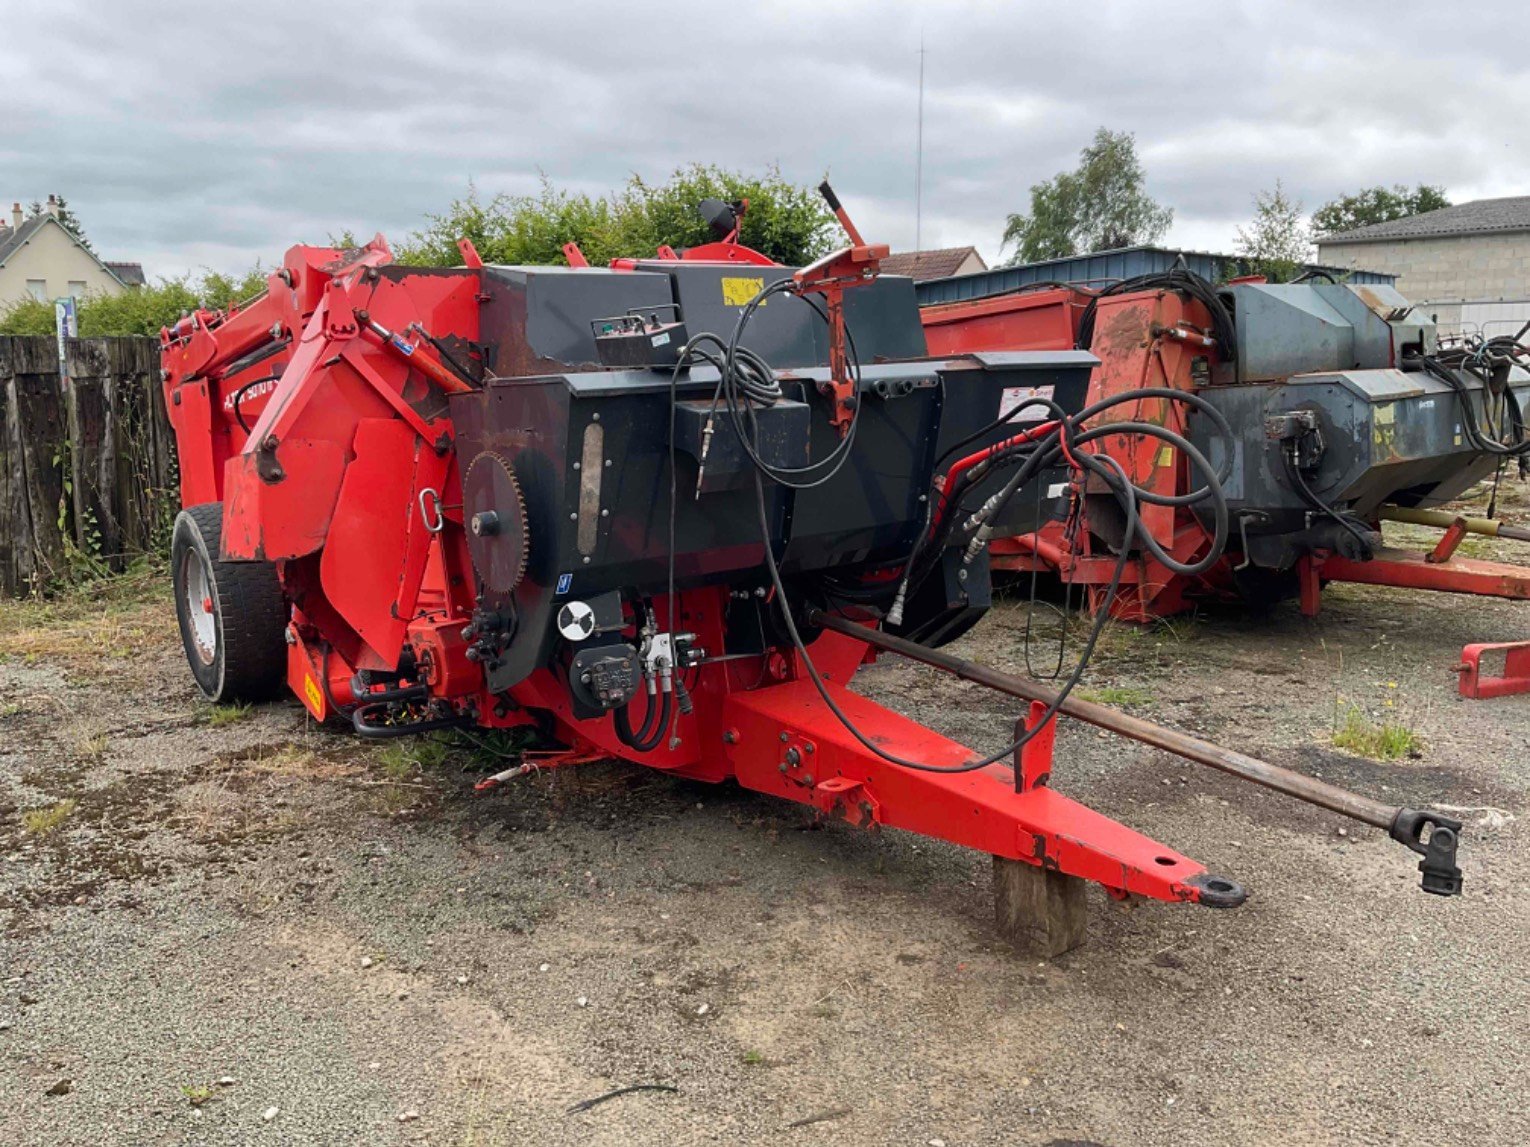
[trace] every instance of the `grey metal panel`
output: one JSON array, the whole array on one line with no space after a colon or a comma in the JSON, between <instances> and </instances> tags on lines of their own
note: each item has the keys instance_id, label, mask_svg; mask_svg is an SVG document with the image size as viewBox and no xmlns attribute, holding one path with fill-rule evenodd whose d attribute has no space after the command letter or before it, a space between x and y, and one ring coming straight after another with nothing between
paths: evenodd
<instances>
[{"instance_id":1,"label":"grey metal panel","mask_svg":"<svg viewBox=\"0 0 1530 1147\"><path fill-rule=\"evenodd\" d=\"M1047 281L1088 284L1097 284L1171 269L1182 256L1188 269L1215 283L1246 273L1247 268L1236 257L1202 252L1183 252L1152 246L1140 246L1099 253L992 269L983 272L916 283L914 287L920 306L955 302L1006 293ZM1313 264L1307 269L1326 272L1349 283L1393 285L1396 275Z\"/></svg>"},{"instance_id":2,"label":"grey metal panel","mask_svg":"<svg viewBox=\"0 0 1530 1147\"><path fill-rule=\"evenodd\" d=\"M1229 288L1234 300L1238 345L1238 374L1240 381L1264 381L1315 371L1348 369L1356 365L1353 325L1309 285L1236 284ZM1390 365L1389 360L1383 360L1372 365Z\"/></svg>"},{"instance_id":3,"label":"grey metal panel","mask_svg":"<svg viewBox=\"0 0 1530 1147\"><path fill-rule=\"evenodd\" d=\"M1322 372L1294 377L1284 383L1208 387L1198 393L1218 408L1235 428L1249 428L1234 444L1232 472L1224 487L1233 515L1248 515L1247 531L1251 535L1289 533L1302 529L1309 511L1286 475L1280 443L1265 439L1259 430L1266 415L1301 410L1316 411L1325 448L1322 462L1310 480L1315 491L1331 504L1365 517L1387 502L1408 506L1436 506L1454 498L1493 471L1498 459L1472 449L1462 432L1460 399L1450 387L1424 374L1389 370ZM1191 437L1217 467L1226 456L1225 446L1207 420L1197 417L1191 420ZM1511 383L1522 406L1530 401L1530 378ZM1481 383L1468 379L1464 385L1480 404Z\"/></svg>"}]
</instances>

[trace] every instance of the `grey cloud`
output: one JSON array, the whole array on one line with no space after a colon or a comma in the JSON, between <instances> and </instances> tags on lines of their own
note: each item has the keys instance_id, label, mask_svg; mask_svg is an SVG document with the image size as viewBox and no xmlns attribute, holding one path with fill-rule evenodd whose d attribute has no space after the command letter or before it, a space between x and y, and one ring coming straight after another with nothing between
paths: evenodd
<instances>
[{"instance_id":1,"label":"grey cloud","mask_svg":"<svg viewBox=\"0 0 1530 1147\"><path fill-rule=\"evenodd\" d=\"M1344 190L1375 182L1441 182L1461 197L1530 191L1513 163L1530 129L1530 88L1516 52L1485 59L1479 38L1443 35L1435 6L1295 3L1197 4L780 3L743 8L696 2L638 6L609 3L278 3L177 8L138 1L54 3L7 12L0 47L7 105L0 114L0 198L67 194L110 257L144 259L157 274L205 264L232 271L347 227L401 237L476 179L483 192L529 190L542 170L559 183L597 191L696 160L752 169L774 162L802 182L828 172L869 231L899 247L912 243L917 47L927 45L924 241L974 244L995 257L1005 214L1025 206L1029 185L1070 165L1097 125L1136 131L1153 193L1177 209L1176 240L1226 247L1254 192L1279 178L1311 207ZM1517 8L1498 3L1503 26L1517 26Z\"/></svg>"}]
</instances>

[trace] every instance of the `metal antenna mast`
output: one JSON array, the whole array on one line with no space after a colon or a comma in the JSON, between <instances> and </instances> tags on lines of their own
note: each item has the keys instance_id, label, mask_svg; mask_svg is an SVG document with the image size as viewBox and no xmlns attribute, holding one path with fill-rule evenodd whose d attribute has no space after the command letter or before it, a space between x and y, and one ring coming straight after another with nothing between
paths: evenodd
<instances>
[{"instance_id":1,"label":"metal antenna mast","mask_svg":"<svg viewBox=\"0 0 1530 1147\"><path fill-rule=\"evenodd\" d=\"M919 51L919 83L916 140L916 173L915 188L916 210L916 235L914 249L916 253L922 249L921 235L922 215L922 150L925 55L924 40L921 32L921 45Z\"/></svg>"}]
</instances>

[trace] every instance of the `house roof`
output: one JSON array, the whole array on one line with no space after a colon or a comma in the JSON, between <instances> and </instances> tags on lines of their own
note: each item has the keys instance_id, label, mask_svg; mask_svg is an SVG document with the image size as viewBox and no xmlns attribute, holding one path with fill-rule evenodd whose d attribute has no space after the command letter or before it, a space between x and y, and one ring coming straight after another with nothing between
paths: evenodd
<instances>
[{"instance_id":1,"label":"house roof","mask_svg":"<svg viewBox=\"0 0 1530 1147\"><path fill-rule=\"evenodd\" d=\"M1530 195L1492 199L1478 200L1319 238L1318 243L1357 243L1530 231Z\"/></svg>"},{"instance_id":2,"label":"house roof","mask_svg":"<svg viewBox=\"0 0 1530 1147\"><path fill-rule=\"evenodd\" d=\"M146 284L146 277L141 263L133 262L105 261L105 266L126 286L141 286Z\"/></svg>"},{"instance_id":3,"label":"house roof","mask_svg":"<svg viewBox=\"0 0 1530 1147\"><path fill-rule=\"evenodd\" d=\"M50 217L43 214L23 221L19 227L11 227L7 226L0 230L0 267L35 234L44 227Z\"/></svg>"},{"instance_id":4,"label":"house roof","mask_svg":"<svg viewBox=\"0 0 1530 1147\"><path fill-rule=\"evenodd\" d=\"M45 213L23 221L19 227L5 227L0 230L0 268L36 235L50 224L56 227L109 274L125 286L142 284L144 280L141 265L126 263L107 263L92 251L75 235L52 215ZM138 283L134 284L119 273L118 268L137 268Z\"/></svg>"},{"instance_id":5,"label":"house roof","mask_svg":"<svg viewBox=\"0 0 1530 1147\"><path fill-rule=\"evenodd\" d=\"M905 275L919 281L949 277L957 272L969 257L976 257L983 270L988 266L974 246L894 253L881 260L881 269L884 274Z\"/></svg>"}]
</instances>

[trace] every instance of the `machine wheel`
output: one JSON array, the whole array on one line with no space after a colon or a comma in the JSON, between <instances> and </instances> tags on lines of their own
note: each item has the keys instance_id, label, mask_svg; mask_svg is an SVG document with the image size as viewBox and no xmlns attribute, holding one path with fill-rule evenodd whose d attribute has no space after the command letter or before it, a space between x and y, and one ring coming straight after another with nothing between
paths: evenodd
<instances>
[{"instance_id":1,"label":"machine wheel","mask_svg":"<svg viewBox=\"0 0 1530 1147\"><path fill-rule=\"evenodd\" d=\"M178 621L189 666L204 696L215 702L268 699L278 690L285 676L286 651L284 630L290 615L273 562L229 562L219 559L222 521L222 503L209 503L183 509L175 522L171 551L172 573Z\"/></svg>"}]
</instances>

